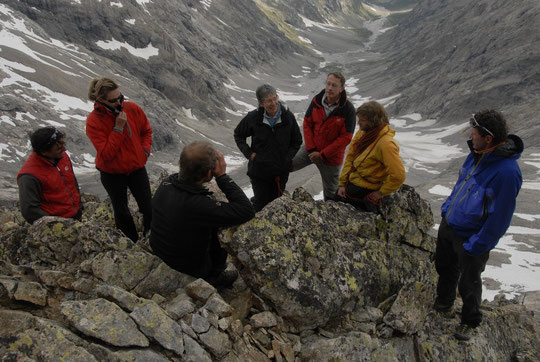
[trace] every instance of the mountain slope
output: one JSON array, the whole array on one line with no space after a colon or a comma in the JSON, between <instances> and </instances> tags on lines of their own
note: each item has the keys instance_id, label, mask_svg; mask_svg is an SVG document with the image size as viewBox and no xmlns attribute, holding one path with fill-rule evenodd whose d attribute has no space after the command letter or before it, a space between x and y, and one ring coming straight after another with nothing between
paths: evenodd
<instances>
[{"instance_id":1,"label":"mountain slope","mask_svg":"<svg viewBox=\"0 0 540 362\"><path fill-rule=\"evenodd\" d=\"M386 68L380 76L386 79L392 79L396 84L396 91L402 94L392 109L398 113L420 111L431 117L436 117L445 120L468 118L471 113L483 108L496 108L505 111L515 130L520 132L529 140L535 140L540 134L540 125L533 119L540 110L540 74L537 69L540 62L540 2L533 0L511 2L500 0L482 0L474 2L459 0L449 2L441 0L422 0L408 16L401 18L400 24L382 36L377 45L377 50L383 52L386 59Z\"/></svg>"}]
</instances>

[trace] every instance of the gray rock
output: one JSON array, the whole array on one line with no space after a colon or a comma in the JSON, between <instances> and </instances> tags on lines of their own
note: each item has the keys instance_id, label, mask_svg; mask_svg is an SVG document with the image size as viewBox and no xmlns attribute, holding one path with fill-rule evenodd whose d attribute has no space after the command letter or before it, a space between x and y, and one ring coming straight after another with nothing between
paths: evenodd
<instances>
[{"instance_id":1,"label":"gray rock","mask_svg":"<svg viewBox=\"0 0 540 362\"><path fill-rule=\"evenodd\" d=\"M175 298L165 305L165 309L173 318L178 320L185 315L191 313L195 310L195 306L191 299L185 292L182 288L181 291Z\"/></svg>"},{"instance_id":2,"label":"gray rock","mask_svg":"<svg viewBox=\"0 0 540 362\"><path fill-rule=\"evenodd\" d=\"M167 266L164 262L160 262L150 273L145 279L140 282L134 290L136 294L146 298L151 298L155 292L167 296L179 288L183 287L195 279L189 275L181 273Z\"/></svg>"},{"instance_id":3,"label":"gray rock","mask_svg":"<svg viewBox=\"0 0 540 362\"><path fill-rule=\"evenodd\" d=\"M270 312L269 311L265 311L251 316L250 320L252 324L255 328L267 328L272 327L277 325L277 321L275 316Z\"/></svg>"},{"instance_id":4,"label":"gray rock","mask_svg":"<svg viewBox=\"0 0 540 362\"><path fill-rule=\"evenodd\" d=\"M204 333L208 331L210 327L210 324L207 319L198 314L193 314L192 316L191 323L191 327L195 332L199 334Z\"/></svg>"},{"instance_id":5,"label":"gray rock","mask_svg":"<svg viewBox=\"0 0 540 362\"><path fill-rule=\"evenodd\" d=\"M184 320L180 320L179 323L184 333L191 337L191 338L196 339L198 338L197 334L195 332Z\"/></svg>"},{"instance_id":6,"label":"gray rock","mask_svg":"<svg viewBox=\"0 0 540 362\"><path fill-rule=\"evenodd\" d=\"M211 327L208 332L199 335L200 340L203 345L208 348L213 355L218 358L224 357L230 350L232 346L231 342L226 334L219 331L215 328Z\"/></svg>"},{"instance_id":7,"label":"gray rock","mask_svg":"<svg viewBox=\"0 0 540 362\"><path fill-rule=\"evenodd\" d=\"M297 201L284 197L277 199L266 207L251 221L242 225L234 233L226 232L221 233L221 241L230 254L234 256L237 267L246 283L260 296L274 306L279 314L299 330L323 327L330 321L344 317L352 308L357 299L364 304L374 306L400 290L405 280L414 279L433 284L435 280L428 250L432 238L427 233L427 225L431 225L433 221L429 205L419 198L412 188L404 187L393 195L397 199L383 209L394 220L410 220L406 229L371 213L360 212L347 204L332 202ZM415 220L422 220L421 226L414 226Z\"/></svg>"},{"instance_id":8,"label":"gray rock","mask_svg":"<svg viewBox=\"0 0 540 362\"><path fill-rule=\"evenodd\" d=\"M184 361L191 361L195 362L204 361L211 361L212 359L210 354L199 345L195 340L188 336L184 334L184 341L185 351L183 357Z\"/></svg>"},{"instance_id":9,"label":"gray rock","mask_svg":"<svg viewBox=\"0 0 540 362\"><path fill-rule=\"evenodd\" d=\"M120 361L139 362L165 362L170 361L170 359L153 351L149 350L130 350L128 351L120 351L114 353L114 357Z\"/></svg>"},{"instance_id":10,"label":"gray rock","mask_svg":"<svg viewBox=\"0 0 540 362\"><path fill-rule=\"evenodd\" d=\"M53 270L39 270L39 269L34 271L39 280L45 285L53 287L58 286L62 287L66 289L70 289L72 284L74 281L73 277L69 274L61 271Z\"/></svg>"},{"instance_id":11,"label":"gray rock","mask_svg":"<svg viewBox=\"0 0 540 362\"><path fill-rule=\"evenodd\" d=\"M10 360L12 358L23 361L32 361L36 360L49 361L53 361L61 359L73 361L96 361L93 355L88 352L84 347L87 343L68 330L50 321L35 317L28 313L8 311L0 310L0 323L4 326L0 330L0 337L9 342L0 347L0 359Z\"/></svg>"},{"instance_id":12,"label":"gray rock","mask_svg":"<svg viewBox=\"0 0 540 362\"><path fill-rule=\"evenodd\" d=\"M115 346L134 346L147 347L149 343L145 336L138 330L134 321L119 307L115 304L101 298L99 299L84 301L66 301L61 304L61 312L67 319L71 325L81 332L90 336L97 338Z\"/></svg>"},{"instance_id":13,"label":"gray rock","mask_svg":"<svg viewBox=\"0 0 540 362\"><path fill-rule=\"evenodd\" d=\"M92 273L98 278L107 283L110 283L123 289L130 290L134 288L151 273L154 268L162 262L157 257L146 252L126 250L119 252L108 252L97 255L92 261Z\"/></svg>"},{"instance_id":14,"label":"gray rock","mask_svg":"<svg viewBox=\"0 0 540 362\"><path fill-rule=\"evenodd\" d=\"M198 279L185 286L185 290L188 295L193 298L205 302L213 293L217 292L215 288L203 279Z\"/></svg>"},{"instance_id":15,"label":"gray rock","mask_svg":"<svg viewBox=\"0 0 540 362\"><path fill-rule=\"evenodd\" d=\"M213 327L218 328L219 317L214 313L205 308L201 308L199 311L200 315L208 320L208 321Z\"/></svg>"},{"instance_id":16,"label":"gray rock","mask_svg":"<svg viewBox=\"0 0 540 362\"><path fill-rule=\"evenodd\" d=\"M80 278L72 283L71 288L76 291L83 292L81 293L89 294L94 290L96 282L92 279L88 278Z\"/></svg>"},{"instance_id":17,"label":"gray rock","mask_svg":"<svg viewBox=\"0 0 540 362\"><path fill-rule=\"evenodd\" d=\"M180 356L183 354L184 351L182 327L167 315L165 311L152 301L135 309L130 315L137 323L141 331L147 336L158 342L161 346L174 352Z\"/></svg>"},{"instance_id":18,"label":"gray rock","mask_svg":"<svg viewBox=\"0 0 540 362\"><path fill-rule=\"evenodd\" d=\"M19 281L17 284L17 288L13 296L15 300L24 301L41 306L45 306L47 303L47 291L41 284L34 282Z\"/></svg>"},{"instance_id":19,"label":"gray rock","mask_svg":"<svg viewBox=\"0 0 540 362\"><path fill-rule=\"evenodd\" d=\"M221 296L217 293L214 293L207 301L204 307L208 310L214 313L218 316L223 318L231 315L233 310L231 306L225 302Z\"/></svg>"},{"instance_id":20,"label":"gray rock","mask_svg":"<svg viewBox=\"0 0 540 362\"><path fill-rule=\"evenodd\" d=\"M143 305L149 301L142 299L131 293L123 289L113 286L104 284L100 284L96 289L96 294L100 297L104 298L113 302L117 304L122 307L122 308L131 312L136 308Z\"/></svg>"}]
</instances>

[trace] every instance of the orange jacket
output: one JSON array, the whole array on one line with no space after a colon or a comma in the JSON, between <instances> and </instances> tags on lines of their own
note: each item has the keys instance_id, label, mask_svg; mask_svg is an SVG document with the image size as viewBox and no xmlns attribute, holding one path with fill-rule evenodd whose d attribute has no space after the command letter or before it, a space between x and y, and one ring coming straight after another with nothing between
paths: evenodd
<instances>
[{"instance_id":1,"label":"orange jacket","mask_svg":"<svg viewBox=\"0 0 540 362\"><path fill-rule=\"evenodd\" d=\"M98 103L94 103L94 109L88 116L86 122L86 133L93 144L97 152L96 159L96 167L100 170L108 173L117 174L128 174L144 166L150 154L152 139L152 130L145 114L141 108L135 103L126 101L123 105L123 110L127 115L127 122L123 129L123 133L113 131L116 118L114 114Z\"/></svg>"},{"instance_id":2,"label":"orange jacket","mask_svg":"<svg viewBox=\"0 0 540 362\"><path fill-rule=\"evenodd\" d=\"M339 182L339 186L343 187L349 182L357 186L376 191L377 190L384 196L388 195L400 188L405 180L406 176L405 170L399 155L399 147L394 139L395 132L388 124L380 132L378 138L359 155L357 154L355 145L358 139L364 135L364 131L358 131L352 141L346 158ZM350 173L352 164L356 169Z\"/></svg>"}]
</instances>

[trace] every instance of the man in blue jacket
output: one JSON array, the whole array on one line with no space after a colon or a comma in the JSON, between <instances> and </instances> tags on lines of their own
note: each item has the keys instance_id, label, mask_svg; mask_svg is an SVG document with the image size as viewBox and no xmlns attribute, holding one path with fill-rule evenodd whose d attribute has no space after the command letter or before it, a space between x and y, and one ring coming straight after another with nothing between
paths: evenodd
<instances>
[{"instance_id":1,"label":"man in blue jacket","mask_svg":"<svg viewBox=\"0 0 540 362\"><path fill-rule=\"evenodd\" d=\"M458 180L451 194L442 206L442 219L438 234L435 258L436 269L439 276L436 299L434 309L443 313L450 313L453 308L457 286L463 302L460 325L455 334L456 339L469 340L473 329L481 323L483 315L480 311L482 287L481 275L489 258L489 253L497 244L508 228L516 205L516 199L522 184L522 176L517 161L524 148L522 140L517 136L508 134L506 122L502 114L494 110L485 110L473 115L470 121L472 129L468 143L471 150L460 171Z\"/></svg>"}]
</instances>

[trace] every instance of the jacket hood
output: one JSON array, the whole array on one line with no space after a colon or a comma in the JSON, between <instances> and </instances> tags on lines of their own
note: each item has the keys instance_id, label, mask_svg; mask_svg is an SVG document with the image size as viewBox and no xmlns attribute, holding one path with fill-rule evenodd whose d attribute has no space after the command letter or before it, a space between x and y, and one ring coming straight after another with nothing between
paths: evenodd
<instances>
[{"instance_id":1,"label":"jacket hood","mask_svg":"<svg viewBox=\"0 0 540 362\"><path fill-rule=\"evenodd\" d=\"M524 149L524 144L521 138L516 135L510 134L507 138L505 143L492 151L492 155L504 158L519 158ZM467 141L470 151L474 152L471 139Z\"/></svg>"}]
</instances>

